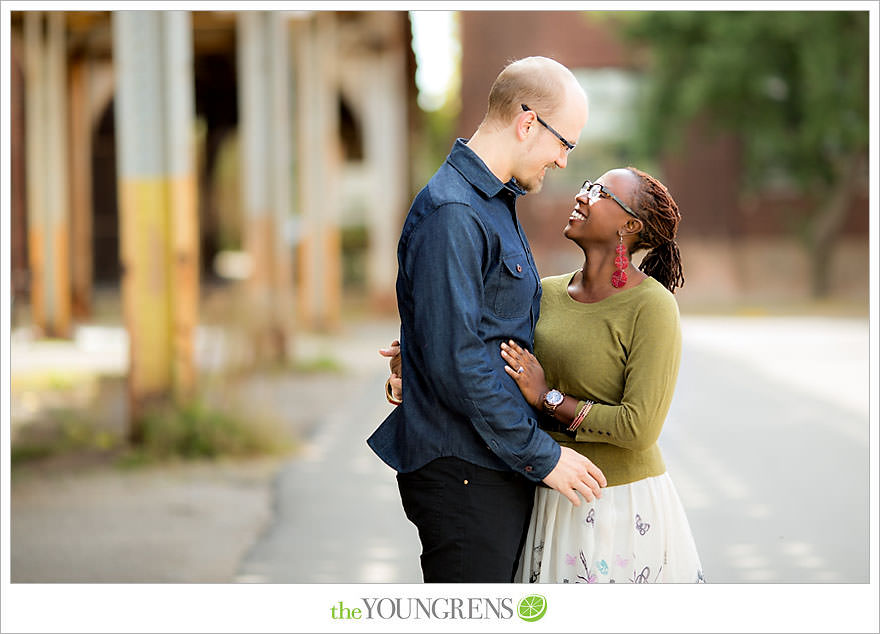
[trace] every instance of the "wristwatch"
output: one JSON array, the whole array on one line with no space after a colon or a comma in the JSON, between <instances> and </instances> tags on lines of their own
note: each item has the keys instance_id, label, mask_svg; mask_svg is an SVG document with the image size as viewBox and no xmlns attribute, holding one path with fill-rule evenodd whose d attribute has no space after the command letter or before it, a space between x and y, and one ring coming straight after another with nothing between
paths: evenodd
<instances>
[{"instance_id":1,"label":"wristwatch","mask_svg":"<svg viewBox=\"0 0 880 634\"><path fill-rule=\"evenodd\" d=\"M555 389L551 389L545 393L542 399L542 405L545 412L552 416L553 416L557 408L564 401L564 394Z\"/></svg>"}]
</instances>

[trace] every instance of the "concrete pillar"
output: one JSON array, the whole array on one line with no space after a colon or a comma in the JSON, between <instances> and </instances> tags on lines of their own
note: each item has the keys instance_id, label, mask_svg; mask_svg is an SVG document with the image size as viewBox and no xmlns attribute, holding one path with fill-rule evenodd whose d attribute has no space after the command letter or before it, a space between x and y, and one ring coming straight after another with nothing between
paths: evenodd
<instances>
[{"instance_id":1,"label":"concrete pillar","mask_svg":"<svg viewBox=\"0 0 880 634\"><path fill-rule=\"evenodd\" d=\"M288 51L287 21L283 13L268 11L244 11L238 15L238 59L241 163L245 248L253 264L252 273L247 283L249 325L257 360L283 361L286 357L293 317L292 297L293 293L291 246L285 232L290 218L291 161L290 156L291 113L289 108L290 70Z\"/></svg>"},{"instance_id":2,"label":"concrete pillar","mask_svg":"<svg viewBox=\"0 0 880 634\"><path fill-rule=\"evenodd\" d=\"M72 310L74 317L81 319L89 317L92 311L92 289L93 267L92 242L92 132L89 94L89 72L87 60L79 58L71 61L68 86L70 145L69 163L70 185Z\"/></svg>"},{"instance_id":3,"label":"concrete pillar","mask_svg":"<svg viewBox=\"0 0 880 634\"><path fill-rule=\"evenodd\" d=\"M65 12L25 12L26 101L28 224L28 238L31 274L31 302L34 322L43 335L53 337L68 337L71 333L70 279L69 272L69 215L67 177L66 71Z\"/></svg>"},{"instance_id":4,"label":"concrete pillar","mask_svg":"<svg viewBox=\"0 0 880 634\"><path fill-rule=\"evenodd\" d=\"M192 73L192 32L189 12L175 11L122 11L113 14L113 46L117 91L115 104L119 189L123 304L130 345L129 397L132 419L132 440L140 440L139 416L150 402L185 398L192 392L195 382L194 340L198 305L198 227L194 159L194 85Z\"/></svg>"},{"instance_id":5,"label":"concrete pillar","mask_svg":"<svg viewBox=\"0 0 880 634\"><path fill-rule=\"evenodd\" d=\"M301 318L312 328L335 329L340 323L342 287L339 182L341 167L341 151L339 137L339 120L336 27L334 13L318 12L299 24L296 29L297 95L298 154L301 215L301 237L299 259L301 268L299 302Z\"/></svg>"},{"instance_id":6,"label":"concrete pillar","mask_svg":"<svg viewBox=\"0 0 880 634\"><path fill-rule=\"evenodd\" d=\"M195 339L197 327L200 285L199 270L199 246L198 189L196 176L195 91L191 14L187 12L167 11L161 13L164 39L163 56L164 79L165 161L168 178L172 259L169 267L174 281L171 287L173 338L173 391L178 399L188 398L194 393L197 378L195 352Z\"/></svg>"},{"instance_id":7,"label":"concrete pillar","mask_svg":"<svg viewBox=\"0 0 880 634\"><path fill-rule=\"evenodd\" d=\"M289 229L292 219L292 178L293 166L291 144L293 113L291 109L291 67L289 41L290 24L285 14L272 12L267 26L271 68L270 82L271 92L271 117L267 123L271 126L272 150L271 179L275 231L273 237L274 268L273 273L274 286L273 303L279 351L283 359L289 349L292 328L295 318L293 264L293 246Z\"/></svg>"},{"instance_id":8,"label":"concrete pillar","mask_svg":"<svg viewBox=\"0 0 880 634\"><path fill-rule=\"evenodd\" d=\"M24 34L13 31L10 35L10 52L9 149L10 155L9 184L10 200L9 249L3 251L10 254L10 295L12 303L10 324L14 328L18 325L22 312L18 307L20 301L28 297L30 293L29 252L27 245L27 203L26 192L27 186L25 165L26 157L25 113L26 107L25 97ZM7 236L0 235L0 241Z\"/></svg>"},{"instance_id":9,"label":"concrete pillar","mask_svg":"<svg viewBox=\"0 0 880 634\"><path fill-rule=\"evenodd\" d=\"M395 286L397 269L396 248L402 222L409 203L408 198L406 156L407 158L406 58L401 50L393 50L376 58L371 68L369 83L364 86L366 94L364 135L365 139L365 156L371 176L370 204L367 208L367 220L369 236L367 259L369 296L374 309L395 308Z\"/></svg>"}]
</instances>

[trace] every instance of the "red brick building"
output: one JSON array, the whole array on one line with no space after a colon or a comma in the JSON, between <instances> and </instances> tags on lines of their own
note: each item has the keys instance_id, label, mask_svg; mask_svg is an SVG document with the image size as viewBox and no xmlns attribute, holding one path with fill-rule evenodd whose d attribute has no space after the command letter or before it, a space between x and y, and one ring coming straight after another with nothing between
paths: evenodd
<instances>
[{"instance_id":1,"label":"red brick building","mask_svg":"<svg viewBox=\"0 0 880 634\"><path fill-rule=\"evenodd\" d=\"M543 275L577 268L580 251L561 236L577 186L586 178L595 178L606 170L633 162L619 148L619 137L626 125L627 103L633 84L644 73L643 54L628 47L602 22L588 12L554 11L514 12L489 11L463 11L459 13L462 54L461 112L457 134L468 137L483 118L490 83L508 61L532 55L550 56L574 70L590 98L591 116L565 171L549 174L542 194L523 198L519 211ZM796 300L809 296L809 258L789 230L790 215L798 200L791 194L770 193L755 201L744 202L739 194L740 150L734 137L712 138L694 126L680 154L661 157L655 165L638 165L661 179L675 196L683 215L680 236L687 283L679 296L696 304L715 302L727 303L783 299ZM843 238L837 243L832 261L833 296L867 304L869 219L866 175L864 196L851 206Z\"/></svg>"}]
</instances>

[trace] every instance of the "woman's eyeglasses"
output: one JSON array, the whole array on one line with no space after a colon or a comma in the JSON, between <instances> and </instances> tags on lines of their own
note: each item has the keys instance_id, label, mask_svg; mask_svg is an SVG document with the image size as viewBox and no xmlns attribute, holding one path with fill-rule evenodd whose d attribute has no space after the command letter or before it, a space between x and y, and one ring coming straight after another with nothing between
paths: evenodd
<instances>
[{"instance_id":1,"label":"woman's eyeglasses","mask_svg":"<svg viewBox=\"0 0 880 634\"><path fill-rule=\"evenodd\" d=\"M594 183L586 179L581 187L577 197L581 197L585 195L591 204L597 201L601 198L609 198L613 200L627 213L636 218L640 219L638 215L627 205L613 193L608 190L603 184L598 183Z\"/></svg>"}]
</instances>

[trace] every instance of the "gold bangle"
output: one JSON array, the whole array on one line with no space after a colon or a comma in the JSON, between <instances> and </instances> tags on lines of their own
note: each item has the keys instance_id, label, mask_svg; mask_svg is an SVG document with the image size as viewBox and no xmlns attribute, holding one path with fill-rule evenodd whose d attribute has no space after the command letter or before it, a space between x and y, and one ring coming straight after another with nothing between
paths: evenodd
<instances>
[{"instance_id":1,"label":"gold bangle","mask_svg":"<svg viewBox=\"0 0 880 634\"><path fill-rule=\"evenodd\" d=\"M392 388L390 382L392 377L389 377L386 382L385 386L386 398L389 403L396 406L402 404L402 399L397 399L394 397Z\"/></svg>"}]
</instances>

